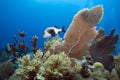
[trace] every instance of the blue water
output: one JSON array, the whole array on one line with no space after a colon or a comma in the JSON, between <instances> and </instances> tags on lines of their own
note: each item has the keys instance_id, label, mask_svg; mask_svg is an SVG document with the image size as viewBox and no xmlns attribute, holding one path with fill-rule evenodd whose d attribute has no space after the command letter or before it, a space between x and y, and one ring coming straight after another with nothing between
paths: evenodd
<instances>
[{"instance_id":1,"label":"blue water","mask_svg":"<svg viewBox=\"0 0 120 80\"><path fill-rule=\"evenodd\" d=\"M44 29L48 27L49 26L53 26L55 25L59 27L64 26L66 30L67 28L71 22L74 15L80 10L84 8L90 8L97 5L103 5L104 9L104 14L103 18L99 24L97 25L97 29L98 29L102 26L107 34L114 28L116 29L116 33L119 34L120 34L120 24L119 26L120 18L120 8L119 10L120 4L119 6L120 1L118 0L0 0L0 47L4 47L5 46L7 42L14 42L13 37L14 33L16 35L19 40L19 37L17 32L18 30L27 32L26 33L26 38L25 36L26 44L29 44L30 48L31 46L31 42L32 36L36 35L35 34L39 37L39 41L38 42L37 47L42 48L43 48L43 46L45 39L42 37ZM119 41L115 54L117 54L120 50L120 41ZM59 35L62 37L63 36L63 32Z\"/></svg>"}]
</instances>

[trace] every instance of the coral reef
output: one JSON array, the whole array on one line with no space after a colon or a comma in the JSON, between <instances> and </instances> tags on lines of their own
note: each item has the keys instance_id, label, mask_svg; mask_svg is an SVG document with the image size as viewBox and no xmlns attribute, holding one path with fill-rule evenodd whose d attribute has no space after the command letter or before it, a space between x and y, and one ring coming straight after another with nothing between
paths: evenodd
<instances>
[{"instance_id":1,"label":"coral reef","mask_svg":"<svg viewBox=\"0 0 120 80\"><path fill-rule=\"evenodd\" d=\"M90 66L88 63L88 61L86 64L84 63L80 71L79 79L76 80L119 80L120 78L119 79L118 74L116 70L116 69L113 68L111 71L111 72L105 69L103 64L99 62L95 62Z\"/></svg>"},{"instance_id":2,"label":"coral reef","mask_svg":"<svg viewBox=\"0 0 120 80\"><path fill-rule=\"evenodd\" d=\"M28 54L24 56L23 57L18 59L19 65L19 67L20 68L16 69L14 76L15 74L21 78L21 77L26 79L29 80L39 79L42 80L40 79L45 80L57 80L59 78L63 80L67 80L69 79L74 80L72 76L74 76L74 74L80 71L81 65L79 61L75 61L71 59L73 58L69 58L64 52L57 54L49 54L51 53L47 51L47 52L43 54L43 51L42 53L39 49L34 55L32 58ZM17 77L15 76L13 77L11 78L13 78Z\"/></svg>"},{"instance_id":3,"label":"coral reef","mask_svg":"<svg viewBox=\"0 0 120 80\"><path fill-rule=\"evenodd\" d=\"M37 75L37 77L41 76L41 75L45 77L45 80L58 80L58 78L64 80L68 80L68 79L72 80L70 79L74 80L72 78L72 76L75 76L73 74L77 73L80 69L81 67L80 63L76 62L73 63L69 57L63 52L55 55L51 55L47 60L46 62L45 60L44 67L44 71L41 71L41 69ZM72 65L73 64L75 65Z\"/></svg>"},{"instance_id":4,"label":"coral reef","mask_svg":"<svg viewBox=\"0 0 120 80\"><path fill-rule=\"evenodd\" d=\"M11 76L9 80L15 80L17 78L19 80L95 80L93 79L102 80L119 80L118 74L116 70L117 69L112 69L112 71L110 72L104 68L103 64L99 62L94 62L93 64L89 63L91 60L87 58L91 58L88 55L84 56L86 60L86 61L77 60L68 56L64 52L56 54L52 54L48 51L47 51L44 53L39 50L37 50L37 52L33 55L35 56L30 56L29 54L25 55L21 58L18 59L19 65L18 69L16 69L15 73Z\"/></svg>"},{"instance_id":5,"label":"coral reef","mask_svg":"<svg viewBox=\"0 0 120 80\"><path fill-rule=\"evenodd\" d=\"M59 50L55 50L57 47L59 49L60 46L55 46L58 45L62 44L62 38L61 38L58 36L55 37L51 39L49 37L46 42L44 44L44 50L47 51L48 50L52 53L59 53Z\"/></svg>"},{"instance_id":6,"label":"coral reef","mask_svg":"<svg viewBox=\"0 0 120 80\"><path fill-rule=\"evenodd\" d=\"M22 32L18 31L18 33L21 39L21 42L19 41L15 35L14 36L15 43L8 43L10 44L11 52L11 54L12 52L15 57L19 57L17 53L18 50L22 50L23 53L20 54L26 54L27 52L28 45L25 44L24 36L25 37L26 36L25 32Z\"/></svg>"},{"instance_id":7,"label":"coral reef","mask_svg":"<svg viewBox=\"0 0 120 80\"><path fill-rule=\"evenodd\" d=\"M28 53L30 50L33 51L34 54L39 48L37 48L38 36L36 36L36 35L32 37L31 43L32 45L32 47L29 51L28 48L29 47L26 43L25 45L25 39L24 38L26 35L24 31L23 32L19 31L18 32L18 33L20 37L21 41L20 39L20 42L14 34L14 39L15 43L9 43L10 47L11 53L13 53L14 56L18 58L19 57L24 55ZM19 54L18 55L18 53L19 53Z\"/></svg>"},{"instance_id":8,"label":"coral reef","mask_svg":"<svg viewBox=\"0 0 120 80\"><path fill-rule=\"evenodd\" d=\"M29 54L26 55L21 58L18 59L19 64L19 68L18 69L17 68L15 72L17 75L21 75L25 78L29 80L33 80L36 75L37 71L38 71L40 66L41 66L42 62L41 60L42 56L43 53L41 52L36 52L38 53L34 54L33 58L34 56L34 59L31 58Z\"/></svg>"},{"instance_id":9,"label":"coral reef","mask_svg":"<svg viewBox=\"0 0 120 80\"><path fill-rule=\"evenodd\" d=\"M8 80L11 75L12 75L14 71L13 64L9 61L5 61L5 63L4 61L0 67L0 80Z\"/></svg>"},{"instance_id":10,"label":"coral reef","mask_svg":"<svg viewBox=\"0 0 120 80\"><path fill-rule=\"evenodd\" d=\"M86 55L86 52L89 46L91 40L95 38L97 34L96 28L95 26L98 22L99 24L100 19L102 18L103 10L102 6L97 6L91 9L84 9L80 11L74 16L73 20L65 34L64 37L63 43L61 44L56 45L56 48L52 50L54 50L55 52L66 51L64 52L71 55L69 56L80 59L85 53Z\"/></svg>"},{"instance_id":11,"label":"coral reef","mask_svg":"<svg viewBox=\"0 0 120 80\"><path fill-rule=\"evenodd\" d=\"M28 45L25 44L25 42L24 38L26 35L24 31L23 32L19 31L18 32L18 33L20 37L22 42L20 43L17 42L19 42L17 39L17 37L15 41L17 40L16 44L17 43L18 43L18 49L19 47L23 52L25 55L27 52ZM14 38L15 40L15 37Z\"/></svg>"},{"instance_id":12,"label":"coral reef","mask_svg":"<svg viewBox=\"0 0 120 80\"><path fill-rule=\"evenodd\" d=\"M33 55L27 54L24 55L17 60L18 64L18 68L16 69L14 74L8 79L11 80L59 80L120 80L120 55L116 57L111 56L113 51L114 51L116 46L114 45L117 43L118 39L118 35L114 35L114 28L108 36L106 36L103 29L100 29L97 33L95 25L99 22L102 17L103 13L103 9L102 6L97 6L91 9L84 9L80 11L74 16L73 20L64 37L64 40L58 36L57 36L53 38L48 38L48 39L44 44L44 52L41 51L43 50L39 50L36 48L37 40L38 42L38 38L37 36L33 36L32 41L33 50L34 54ZM24 42L23 38L25 35L23 32L18 34L21 36L22 42ZM20 42L15 38L14 38L17 44L18 43ZM115 68L114 65L114 60L115 62Z\"/></svg>"}]
</instances>

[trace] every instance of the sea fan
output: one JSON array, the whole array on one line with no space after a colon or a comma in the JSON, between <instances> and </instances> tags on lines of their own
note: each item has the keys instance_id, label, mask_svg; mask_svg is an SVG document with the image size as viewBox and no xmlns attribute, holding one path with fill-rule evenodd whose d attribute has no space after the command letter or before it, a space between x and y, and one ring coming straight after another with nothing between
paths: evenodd
<instances>
[{"instance_id":1,"label":"sea fan","mask_svg":"<svg viewBox=\"0 0 120 80\"><path fill-rule=\"evenodd\" d=\"M105 33L103 29L101 28L98 32L98 34L94 40L93 39L94 43L95 43L99 41L104 37Z\"/></svg>"},{"instance_id":2,"label":"sea fan","mask_svg":"<svg viewBox=\"0 0 120 80\"><path fill-rule=\"evenodd\" d=\"M95 25L101 20L103 14L103 10L102 6L97 6L91 9L84 9L79 12L75 15L73 20L64 37L64 39L63 46L65 51L69 54L70 54L71 57L79 58L79 59L84 55L85 55L88 48L91 40L95 38L97 34Z\"/></svg>"},{"instance_id":3,"label":"sea fan","mask_svg":"<svg viewBox=\"0 0 120 80\"><path fill-rule=\"evenodd\" d=\"M108 36L101 37L103 38L100 39L99 37L100 40L94 43L92 43L94 44L90 46L89 53L90 53L92 57L95 62L98 61L96 62L101 62L104 66L106 69L111 70L113 66L114 61L113 60L112 52L115 50L116 46L115 44L117 43L119 38L118 35L114 35L115 30L114 28Z\"/></svg>"},{"instance_id":4,"label":"sea fan","mask_svg":"<svg viewBox=\"0 0 120 80\"><path fill-rule=\"evenodd\" d=\"M81 59L83 55L85 55L87 51L91 41L93 39L96 37L97 33L95 25L98 24L102 17L103 13L103 7L101 6L96 6L91 9L84 9L78 12L74 17L72 22L66 32L64 36L64 39L62 43L57 45L56 45L55 49L52 49L52 46L51 49L53 50L50 50L54 52L53 53L65 51L65 53L66 53L71 57Z\"/></svg>"}]
</instances>

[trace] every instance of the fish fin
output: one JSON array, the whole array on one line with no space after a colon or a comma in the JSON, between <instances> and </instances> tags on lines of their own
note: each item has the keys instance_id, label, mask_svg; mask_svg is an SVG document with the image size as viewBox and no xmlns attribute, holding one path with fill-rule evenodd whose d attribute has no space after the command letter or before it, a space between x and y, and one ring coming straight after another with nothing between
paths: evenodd
<instances>
[{"instance_id":1,"label":"fish fin","mask_svg":"<svg viewBox=\"0 0 120 80\"><path fill-rule=\"evenodd\" d=\"M53 27L57 28L59 27L55 26Z\"/></svg>"}]
</instances>

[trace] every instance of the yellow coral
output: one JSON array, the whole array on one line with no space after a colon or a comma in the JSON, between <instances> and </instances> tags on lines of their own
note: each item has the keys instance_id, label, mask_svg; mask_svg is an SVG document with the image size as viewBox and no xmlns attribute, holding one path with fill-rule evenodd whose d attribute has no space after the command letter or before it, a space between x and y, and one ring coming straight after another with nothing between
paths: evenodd
<instances>
[{"instance_id":1,"label":"yellow coral","mask_svg":"<svg viewBox=\"0 0 120 80\"><path fill-rule=\"evenodd\" d=\"M71 64L70 58L68 58L66 54L62 53L54 55L51 55L48 59L44 64L45 69L48 70L48 72L55 73L64 73L66 72L64 71L68 71ZM62 72L63 70L64 72ZM49 71L49 70L50 70L51 71Z\"/></svg>"},{"instance_id":2,"label":"yellow coral","mask_svg":"<svg viewBox=\"0 0 120 80\"><path fill-rule=\"evenodd\" d=\"M35 72L33 73L36 74L39 68L42 64L42 59L41 58L43 54L39 49L36 53L36 55L35 53L33 57L35 58L31 58L29 54L26 55L21 58L18 59L19 67L20 68L16 69L15 73L18 75L21 75L28 79L29 79L29 78L31 74L31 72Z\"/></svg>"},{"instance_id":3,"label":"yellow coral","mask_svg":"<svg viewBox=\"0 0 120 80\"><path fill-rule=\"evenodd\" d=\"M58 76L62 77L69 73L69 74L78 73L76 72L80 71L81 65L79 61L74 62L75 65L73 67L72 64L71 58L69 58L63 51L62 53L56 54L52 54L44 63L42 68L40 68L38 73L37 74L37 78L39 78L40 79L43 75L45 78L49 78L49 76L53 77L54 76Z\"/></svg>"},{"instance_id":4,"label":"yellow coral","mask_svg":"<svg viewBox=\"0 0 120 80\"><path fill-rule=\"evenodd\" d=\"M65 76L72 75L74 73L76 73L80 71L81 65L79 61L72 61L72 59L68 57L68 55L63 52L58 54L52 54L48 51L46 51L43 55L43 51L42 53L39 49L34 55L32 58L31 58L29 54L26 55L21 58L18 59L19 67L20 68L16 69L15 73L16 75L20 75L27 79L35 79L35 78L43 80L48 79L49 79L50 76L51 78L57 76L59 76L63 78ZM68 76L70 77L72 76ZM75 65L72 65L73 64Z\"/></svg>"},{"instance_id":5,"label":"yellow coral","mask_svg":"<svg viewBox=\"0 0 120 80\"><path fill-rule=\"evenodd\" d=\"M96 62L92 65L95 66L97 68L104 68L103 64L99 62Z\"/></svg>"},{"instance_id":6,"label":"yellow coral","mask_svg":"<svg viewBox=\"0 0 120 80\"><path fill-rule=\"evenodd\" d=\"M47 50L51 50L51 49L55 50L56 45L60 45L62 42L62 38L61 38L58 36L55 37L51 39L49 37L46 42L44 44L44 49Z\"/></svg>"}]
</instances>

